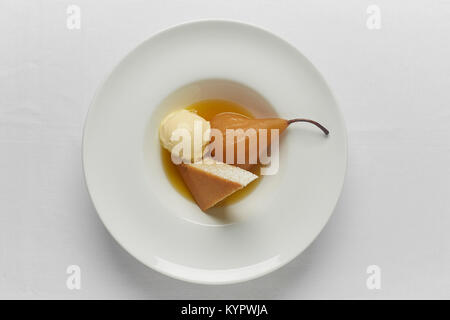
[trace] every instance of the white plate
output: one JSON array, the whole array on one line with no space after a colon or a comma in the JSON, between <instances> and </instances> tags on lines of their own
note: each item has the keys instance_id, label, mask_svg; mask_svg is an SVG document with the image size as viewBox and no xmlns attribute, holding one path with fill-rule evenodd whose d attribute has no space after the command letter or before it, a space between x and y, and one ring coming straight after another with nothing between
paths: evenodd
<instances>
[{"instance_id":1,"label":"white plate","mask_svg":"<svg viewBox=\"0 0 450 320\"><path fill-rule=\"evenodd\" d=\"M284 265L303 251L320 232L331 215L340 194L346 169L346 130L342 117L330 90L318 72L307 59L293 47L273 34L250 25L227 21L200 21L177 26L157 34L139 46L120 62L101 87L93 101L85 125L83 149L84 170L89 191L100 218L113 236L127 251L144 264L171 277L198 283L217 284L240 282L264 275ZM264 177L259 186L249 196L225 209L217 209L214 215L207 215L175 191L162 170L158 137L158 125L163 116L172 110L206 98L223 98L233 100L250 108L258 117L277 113L283 118L306 117L319 121L331 131L330 137L326 137L316 128L308 124L297 124L290 127L281 142L280 169L277 175Z\"/></svg>"}]
</instances>

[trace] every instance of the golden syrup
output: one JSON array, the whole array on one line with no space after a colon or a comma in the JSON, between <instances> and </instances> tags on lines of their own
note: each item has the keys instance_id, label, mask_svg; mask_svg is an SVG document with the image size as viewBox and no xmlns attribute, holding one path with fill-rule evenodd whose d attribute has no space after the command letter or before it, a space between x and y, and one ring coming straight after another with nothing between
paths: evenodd
<instances>
[{"instance_id":1,"label":"golden syrup","mask_svg":"<svg viewBox=\"0 0 450 320\"><path fill-rule=\"evenodd\" d=\"M185 108L190 111L194 112L208 121L209 121L217 114L224 112L232 112L244 115L250 118L254 118L251 112L250 112L242 106L236 103L230 101L213 99L215 100L203 100L195 103ZM161 147L161 159L166 176L176 190L184 197L193 201L195 201L181 178L176 167L171 160L171 155L169 151ZM242 199L254 190L259 183L262 177L259 177L244 188L236 192L219 203L215 206L222 206L234 203ZM259 165L255 165L251 171L259 176Z\"/></svg>"}]
</instances>

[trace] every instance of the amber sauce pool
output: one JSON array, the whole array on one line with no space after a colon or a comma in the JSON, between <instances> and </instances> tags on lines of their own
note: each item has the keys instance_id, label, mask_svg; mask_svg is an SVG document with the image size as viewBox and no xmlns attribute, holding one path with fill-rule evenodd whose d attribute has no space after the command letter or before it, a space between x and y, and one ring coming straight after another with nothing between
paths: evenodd
<instances>
[{"instance_id":1,"label":"amber sauce pool","mask_svg":"<svg viewBox=\"0 0 450 320\"><path fill-rule=\"evenodd\" d=\"M196 113L200 116L209 121L218 113L227 112L232 112L244 115L250 118L255 118L249 111L239 104L230 101L222 100L202 100L191 105L185 108ZM176 167L172 162L170 152L161 147L161 157L163 168L168 179L174 188L184 197L193 201L195 201L181 178ZM261 176L252 182L244 188L236 192L219 203L216 206L228 205L237 202L253 191L260 182L261 180ZM259 176L259 165L256 165L251 171Z\"/></svg>"}]
</instances>

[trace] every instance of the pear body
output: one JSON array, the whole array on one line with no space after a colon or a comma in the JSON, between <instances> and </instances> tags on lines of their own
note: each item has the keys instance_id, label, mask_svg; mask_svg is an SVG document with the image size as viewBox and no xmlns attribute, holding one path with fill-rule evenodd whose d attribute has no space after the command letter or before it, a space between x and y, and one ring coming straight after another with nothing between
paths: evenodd
<instances>
[{"instance_id":1,"label":"pear body","mask_svg":"<svg viewBox=\"0 0 450 320\"><path fill-rule=\"evenodd\" d=\"M225 112L216 115L210 121L212 129L218 129L222 134L223 147L222 154L222 160L226 163L234 165L246 170L251 170L256 163L260 163L260 157L261 153L266 151L270 146L271 140L271 134L273 129L278 130L279 137L288 126L288 121L284 119L274 118L252 119L236 113ZM238 161L238 145L242 143L245 147L245 161ZM227 136L227 129L242 130L243 134L237 135L230 140L231 136ZM226 150L231 150L229 148L234 148L234 159L227 159L226 154ZM266 136L266 143L260 146L260 140L261 134ZM256 148L250 148L250 139L254 139L254 143L256 143ZM265 128L266 132L260 131Z\"/></svg>"}]
</instances>

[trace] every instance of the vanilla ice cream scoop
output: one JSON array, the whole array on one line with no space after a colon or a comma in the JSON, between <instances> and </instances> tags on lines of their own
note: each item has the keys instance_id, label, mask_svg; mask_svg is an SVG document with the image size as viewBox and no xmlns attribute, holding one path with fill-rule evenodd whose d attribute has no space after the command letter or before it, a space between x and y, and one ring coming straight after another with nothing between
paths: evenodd
<instances>
[{"instance_id":1,"label":"vanilla ice cream scoop","mask_svg":"<svg viewBox=\"0 0 450 320\"><path fill-rule=\"evenodd\" d=\"M184 160L197 161L202 158L205 147L210 140L210 123L195 113L184 109L172 112L163 119L160 125L159 131L159 135L162 146L170 152L175 151ZM180 153L180 148L182 149Z\"/></svg>"}]
</instances>

